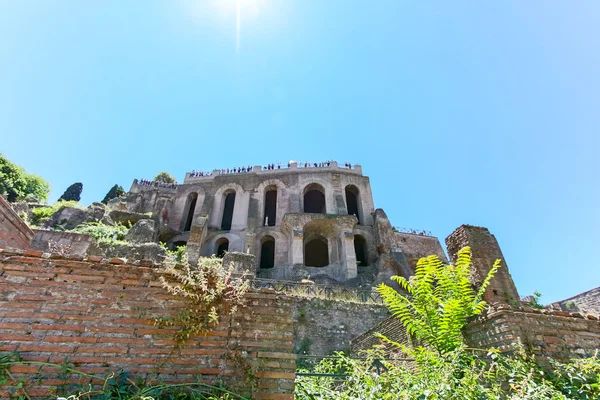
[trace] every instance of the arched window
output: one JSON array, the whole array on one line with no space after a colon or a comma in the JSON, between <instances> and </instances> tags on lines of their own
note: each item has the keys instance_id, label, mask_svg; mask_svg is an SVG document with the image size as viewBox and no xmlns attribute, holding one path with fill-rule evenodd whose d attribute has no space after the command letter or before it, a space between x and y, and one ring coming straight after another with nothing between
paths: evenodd
<instances>
[{"instance_id":1,"label":"arched window","mask_svg":"<svg viewBox=\"0 0 600 400\"><path fill-rule=\"evenodd\" d=\"M325 215L326 211L325 190L321 185L315 184L311 184L306 187L304 193L304 213L321 213Z\"/></svg>"},{"instance_id":2,"label":"arched window","mask_svg":"<svg viewBox=\"0 0 600 400\"><path fill-rule=\"evenodd\" d=\"M234 209L236 193L232 191L226 192L225 197L221 227L222 230L231 230Z\"/></svg>"},{"instance_id":3,"label":"arched window","mask_svg":"<svg viewBox=\"0 0 600 400\"><path fill-rule=\"evenodd\" d=\"M319 267L323 267L329 265L329 257L327 240L324 238L314 238L306 243L304 247L304 262L305 266Z\"/></svg>"},{"instance_id":4,"label":"arched window","mask_svg":"<svg viewBox=\"0 0 600 400\"><path fill-rule=\"evenodd\" d=\"M361 221L358 204L359 204L359 195L358 188L353 185L348 185L345 189L346 200L348 213L350 215L355 215L360 225Z\"/></svg>"},{"instance_id":5,"label":"arched window","mask_svg":"<svg viewBox=\"0 0 600 400\"><path fill-rule=\"evenodd\" d=\"M276 226L276 218L277 196L277 188L273 186L270 186L266 188L264 203L265 204L264 211L264 217L263 226Z\"/></svg>"},{"instance_id":6,"label":"arched window","mask_svg":"<svg viewBox=\"0 0 600 400\"><path fill-rule=\"evenodd\" d=\"M215 245L216 248L215 253L217 257L222 258L228 250L229 244L229 242L227 238L222 238L218 240L217 241Z\"/></svg>"},{"instance_id":7,"label":"arched window","mask_svg":"<svg viewBox=\"0 0 600 400\"><path fill-rule=\"evenodd\" d=\"M354 235L354 249L355 249L357 265L361 267L364 266L368 266L368 262L367 243L364 237L360 235Z\"/></svg>"},{"instance_id":8,"label":"arched window","mask_svg":"<svg viewBox=\"0 0 600 400\"><path fill-rule=\"evenodd\" d=\"M275 246L275 242L274 238L270 236L266 236L262 241L260 259L260 268L263 269L274 268Z\"/></svg>"},{"instance_id":9,"label":"arched window","mask_svg":"<svg viewBox=\"0 0 600 400\"><path fill-rule=\"evenodd\" d=\"M188 196L184 210L184 218L182 219L183 225L182 230L185 232L190 231L192 223L198 196L197 193L192 193L188 195Z\"/></svg>"}]
</instances>

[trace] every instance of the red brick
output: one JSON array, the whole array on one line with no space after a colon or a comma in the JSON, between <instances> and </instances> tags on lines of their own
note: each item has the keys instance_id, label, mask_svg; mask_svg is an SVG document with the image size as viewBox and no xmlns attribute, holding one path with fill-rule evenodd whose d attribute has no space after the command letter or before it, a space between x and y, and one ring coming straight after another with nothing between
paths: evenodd
<instances>
[{"instance_id":1,"label":"red brick","mask_svg":"<svg viewBox=\"0 0 600 400\"><path fill-rule=\"evenodd\" d=\"M113 346L99 345L94 346L79 346L76 351L76 353L108 353L123 354L127 353L128 349L127 347L121 346L117 347Z\"/></svg>"},{"instance_id":2,"label":"red brick","mask_svg":"<svg viewBox=\"0 0 600 400\"><path fill-rule=\"evenodd\" d=\"M276 371L259 371L254 374L258 378L281 379L288 379L293 380L297 377L295 373L282 372Z\"/></svg>"},{"instance_id":3,"label":"red brick","mask_svg":"<svg viewBox=\"0 0 600 400\"><path fill-rule=\"evenodd\" d=\"M46 336L43 340L44 342L59 343L95 343L99 340L94 337L69 336Z\"/></svg>"},{"instance_id":4,"label":"red brick","mask_svg":"<svg viewBox=\"0 0 600 400\"><path fill-rule=\"evenodd\" d=\"M82 281L86 282L88 281L99 282L103 282L105 279L105 277L99 276L85 275L63 274L58 274L56 278L56 280L67 281L73 282Z\"/></svg>"},{"instance_id":5,"label":"red brick","mask_svg":"<svg viewBox=\"0 0 600 400\"><path fill-rule=\"evenodd\" d=\"M39 339L31 335L21 334L15 334L1 333L0 331L0 342L5 341L20 341L33 342L37 342Z\"/></svg>"},{"instance_id":6,"label":"red brick","mask_svg":"<svg viewBox=\"0 0 600 400\"><path fill-rule=\"evenodd\" d=\"M32 324L32 330L43 330L64 331L68 331L83 332L85 329L85 327L81 325L67 324L60 323L58 324L50 324L52 325L44 324Z\"/></svg>"},{"instance_id":7,"label":"red brick","mask_svg":"<svg viewBox=\"0 0 600 400\"><path fill-rule=\"evenodd\" d=\"M19 352L40 352L63 353L73 353L75 347L69 346L65 346L45 344L24 344L19 345Z\"/></svg>"}]
</instances>

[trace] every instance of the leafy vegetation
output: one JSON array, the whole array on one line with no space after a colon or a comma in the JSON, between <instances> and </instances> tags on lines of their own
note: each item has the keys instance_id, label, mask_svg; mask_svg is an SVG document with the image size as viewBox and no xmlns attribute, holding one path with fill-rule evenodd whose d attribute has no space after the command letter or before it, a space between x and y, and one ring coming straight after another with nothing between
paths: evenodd
<instances>
[{"instance_id":1,"label":"leafy vegetation","mask_svg":"<svg viewBox=\"0 0 600 400\"><path fill-rule=\"evenodd\" d=\"M177 283L170 282L161 275L160 280L164 288L173 295L182 297L188 300L189 306L180 310L176 317L156 320L156 325L160 327L168 327L175 326L180 327L174 337L181 345L191 336L200 334L208 329L212 325L218 325L221 315L233 315L237 311L237 307L244 304L244 295L249 287L249 281L242 276L234 276L234 265L222 266L222 259L213 256L209 258L200 258L197 266L192 266L185 255L179 263L174 256L167 257L166 266L166 271Z\"/></svg>"},{"instance_id":2,"label":"leafy vegetation","mask_svg":"<svg viewBox=\"0 0 600 400\"><path fill-rule=\"evenodd\" d=\"M112 227L99 222L89 222L80 225L73 229L72 232L87 234L95 238L99 243L113 245L126 244L128 243L124 240L131 227L130 225L125 225L118 223Z\"/></svg>"},{"instance_id":3,"label":"leafy vegetation","mask_svg":"<svg viewBox=\"0 0 600 400\"><path fill-rule=\"evenodd\" d=\"M27 173L24 169L10 162L0 153L0 195L4 195L9 202L23 201L31 197L40 202L46 202L50 189L49 183L39 176Z\"/></svg>"},{"instance_id":4,"label":"leafy vegetation","mask_svg":"<svg viewBox=\"0 0 600 400\"><path fill-rule=\"evenodd\" d=\"M177 263L181 263L184 261L184 257L187 247L186 245L178 246L177 246L175 250L170 250L166 244L167 243L161 242L160 241L160 246L164 249L168 256L169 256Z\"/></svg>"},{"instance_id":5,"label":"leafy vegetation","mask_svg":"<svg viewBox=\"0 0 600 400\"><path fill-rule=\"evenodd\" d=\"M50 206L33 208L31 212L32 214L31 224L35 226L39 226L49 219L54 213L61 210L66 207L73 207L83 209L85 208L82 205L76 201L67 201L59 200Z\"/></svg>"},{"instance_id":6,"label":"leafy vegetation","mask_svg":"<svg viewBox=\"0 0 600 400\"><path fill-rule=\"evenodd\" d=\"M68 187L58 200L71 201L80 201L80 197L83 190L83 184L79 182L77 182Z\"/></svg>"},{"instance_id":7,"label":"leafy vegetation","mask_svg":"<svg viewBox=\"0 0 600 400\"><path fill-rule=\"evenodd\" d=\"M506 356L493 351L477 355L463 347L447 352L443 358L433 351L422 347L413 351L411 360L384 360L382 349L368 351L366 359L352 359L339 352L335 358L326 358L313 369L315 373L342 375L336 376L299 377L296 382L296 399L303 399L386 399L392 400L435 399L537 400L556 399L597 399L600 394L599 376L600 372L600 360L596 357L577 360L564 364L552 361L550 368L544 369L522 351L513 356Z\"/></svg>"},{"instance_id":8,"label":"leafy vegetation","mask_svg":"<svg viewBox=\"0 0 600 400\"><path fill-rule=\"evenodd\" d=\"M463 344L462 329L466 324L468 318L481 313L484 309L486 302L482 300L484 292L500 265L500 260L496 260L492 268L477 292L473 290L469 277L471 264L471 252L469 247L465 247L458 252L458 258L455 265L442 263L438 256L433 255L419 260L414 275L408 280L399 276L393 276L391 279L399 283L403 289L408 292L408 297L401 294L391 287L382 284L377 288L391 312L400 319L410 334L434 349L441 355L449 351L455 350Z\"/></svg>"},{"instance_id":9,"label":"leafy vegetation","mask_svg":"<svg viewBox=\"0 0 600 400\"><path fill-rule=\"evenodd\" d=\"M125 191L121 185L115 184L107 193L101 202L104 204L106 204L111 200L125 194Z\"/></svg>"},{"instance_id":10,"label":"leafy vegetation","mask_svg":"<svg viewBox=\"0 0 600 400\"><path fill-rule=\"evenodd\" d=\"M0 387L7 390L12 399L24 400L32 398L27 394L27 384L35 385L45 380L44 369L58 369L57 379L66 382L55 387L50 391L54 394L53 398L72 400L107 400L111 399L130 400L152 400L156 399L191 400L245 400L246 398L231 392L221 385L214 386L201 383L169 384L162 382L158 375L150 374L144 377L133 377L121 370L114 372L109 371L103 375L93 375L78 370L67 360L60 364L23 360L18 352L0 353ZM15 378L10 371L10 367L23 366L38 366L37 372L27 379Z\"/></svg>"},{"instance_id":11,"label":"leafy vegetation","mask_svg":"<svg viewBox=\"0 0 600 400\"><path fill-rule=\"evenodd\" d=\"M480 313L485 306L482 295L499 266L499 259L495 263L477 293L473 290L468 279L472 253L468 247L460 250L456 265L444 265L435 255L419 260L415 275L408 280L398 277L393 277L409 294L405 296L384 284L378 288L390 310L423 345L415 348L410 348L379 335L382 340L392 346L403 359L383 360L384 354L383 347L368 351L366 359L352 359L339 352L335 358L325 358L312 371L326 376L303 376L296 381L296 398L301 399L383 399L536 399L600 399L600 362L597 357L576 360L563 364L549 359L550 367L540 366L519 347L513 356L502 355L496 350L474 350L465 348L462 330L468 317Z\"/></svg>"},{"instance_id":12,"label":"leafy vegetation","mask_svg":"<svg viewBox=\"0 0 600 400\"><path fill-rule=\"evenodd\" d=\"M153 181L163 183L175 183L177 182L175 177L173 177L170 173L166 172L162 171L164 172L160 172L154 177Z\"/></svg>"}]
</instances>

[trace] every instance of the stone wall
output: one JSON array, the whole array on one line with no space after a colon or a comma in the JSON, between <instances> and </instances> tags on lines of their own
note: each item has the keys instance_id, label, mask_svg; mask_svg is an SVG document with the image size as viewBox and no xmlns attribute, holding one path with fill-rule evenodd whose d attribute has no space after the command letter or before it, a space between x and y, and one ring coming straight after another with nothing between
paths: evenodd
<instances>
[{"instance_id":1,"label":"stone wall","mask_svg":"<svg viewBox=\"0 0 600 400\"><path fill-rule=\"evenodd\" d=\"M382 342L379 338L375 336L376 333L381 334L388 338L389 340L409 346L413 346L413 340L408 333L405 327L397 317L391 316L378 324L363 334L354 338L351 342L351 351L353 355L360 356L363 351L370 349L377 345L383 344L390 350L392 347Z\"/></svg>"},{"instance_id":2,"label":"stone wall","mask_svg":"<svg viewBox=\"0 0 600 400\"><path fill-rule=\"evenodd\" d=\"M559 310L572 312L577 311L583 313L591 313L596 315L600 315L600 287L587 291L567 299L551 304L550 307Z\"/></svg>"},{"instance_id":3,"label":"stone wall","mask_svg":"<svg viewBox=\"0 0 600 400\"><path fill-rule=\"evenodd\" d=\"M362 334L389 316L389 312L384 305L372 304L364 304L313 298L309 299L297 298L294 304L294 338L295 352L299 354L320 355L328 355L335 351L349 350L352 339Z\"/></svg>"},{"instance_id":4,"label":"stone wall","mask_svg":"<svg viewBox=\"0 0 600 400\"><path fill-rule=\"evenodd\" d=\"M408 264L413 272L419 259L431 255L437 255L443 262L447 262L447 259L443 249L437 237L409 233L395 232L394 234L395 244L396 248L400 249L404 255Z\"/></svg>"},{"instance_id":5,"label":"stone wall","mask_svg":"<svg viewBox=\"0 0 600 400\"><path fill-rule=\"evenodd\" d=\"M493 278L484 295L484 299L490 304L497 302L512 304L519 304L520 298L504 257L496 239L487 228L468 225L462 225L446 238L446 242L448 253L451 258L452 262L456 262L457 252L465 246L470 246L472 254L472 262L471 281L477 287L479 287L487 275L492 266L497 259L501 259L501 267Z\"/></svg>"},{"instance_id":6,"label":"stone wall","mask_svg":"<svg viewBox=\"0 0 600 400\"><path fill-rule=\"evenodd\" d=\"M95 239L91 236L77 233L48 230L42 230L36 229L30 246L31 250L39 250L45 252L50 252L52 246L54 251L58 248L64 255L75 256L100 255L102 253Z\"/></svg>"},{"instance_id":7,"label":"stone wall","mask_svg":"<svg viewBox=\"0 0 600 400\"><path fill-rule=\"evenodd\" d=\"M33 236L33 232L21 218L17 214L6 200L0 195L0 248L11 247L21 249L28 249Z\"/></svg>"},{"instance_id":8,"label":"stone wall","mask_svg":"<svg viewBox=\"0 0 600 400\"><path fill-rule=\"evenodd\" d=\"M108 370L116 371L122 368L133 376L170 382L190 382L198 380L211 384L223 380L226 385L242 392L252 391L252 399L292 399L295 375L295 360L293 338L293 302L290 298L266 291L248 293L248 304L239 310L233 318L222 317L221 322L204 336L191 337L180 349L172 339L175 329L154 327L154 319L175 315L180 308L186 306L185 301L168 294L158 281L161 271L139 262L124 265L121 259L103 260L99 257L65 258L36 251L0 250L0 342L4 343L2 351L19 351L24 360L59 363L66 359L76 364L78 370L101 375ZM56 369L48 369L43 373L48 379L28 386L28 393L33 398L47 398L50 388L61 383ZM34 376L39 366L18 365L10 369L15 378ZM8 398L7 388L0 387L0 398Z\"/></svg>"},{"instance_id":9,"label":"stone wall","mask_svg":"<svg viewBox=\"0 0 600 400\"><path fill-rule=\"evenodd\" d=\"M513 307L506 304L498 304L485 314L478 317L466 326L465 333L467 344L471 347L484 349L493 347L505 352L512 352L519 341L523 344L525 350L535 355L542 360L549 357L562 362L572 358L593 356L600 346L600 323L596 317L590 316L584 317L580 314L557 311L541 310L528 307Z\"/></svg>"}]
</instances>

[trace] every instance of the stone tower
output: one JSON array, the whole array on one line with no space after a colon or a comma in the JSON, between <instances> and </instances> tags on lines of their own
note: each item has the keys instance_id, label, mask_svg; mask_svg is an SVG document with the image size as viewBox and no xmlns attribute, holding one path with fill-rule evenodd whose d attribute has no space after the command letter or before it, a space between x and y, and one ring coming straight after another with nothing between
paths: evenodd
<instances>
[{"instance_id":1,"label":"stone tower","mask_svg":"<svg viewBox=\"0 0 600 400\"><path fill-rule=\"evenodd\" d=\"M487 228L468 225L462 225L445 239L448 253L453 263L456 261L458 251L465 246L471 246L473 268L472 273L472 281L475 286L479 287L495 261L501 259L501 267L496 273L484 295L484 298L489 304L497 302L506 303L518 303L520 298L499 245L495 237L491 234Z\"/></svg>"}]
</instances>

